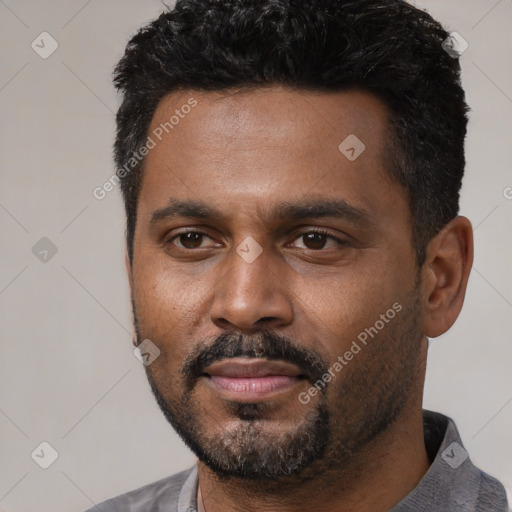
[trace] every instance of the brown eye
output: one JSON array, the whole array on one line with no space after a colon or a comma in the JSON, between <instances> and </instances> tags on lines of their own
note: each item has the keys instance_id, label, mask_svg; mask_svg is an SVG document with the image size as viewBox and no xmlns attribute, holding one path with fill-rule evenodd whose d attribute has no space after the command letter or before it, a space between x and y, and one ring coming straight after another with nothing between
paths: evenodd
<instances>
[{"instance_id":1,"label":"brown eye","mask_svg":"<svg viewBox=\"0 0 512 512\"><path fill-rule=\"evenodd\" d=\"M302 235L304 243L308 249L323 249L327 240L327 236L323 234L319 233L308 233L303 235Z\"/></svg>"},{"instance_id":2,"label":"brown eye","mask_svg":"<svg viewBox=\"0 0 512 512\"><path fill-rule=\"evenodd\" d=\"M340 247L348 245L346 241L337 238L333 236L326 232L318 231L309 231L300 235L296 240L301 240L303 246L298 248L313 250L320 250L324 249ZM329 247L326 247L326 244L330 241L334 244Z\"/></svg>"},{"instance_id":3,"label":"brown eye","mask_svg":"<svg viewBox=\"0 0 512 512\"><path fill-rule=\"evenodd\" d=\"M172 245L179 248L184 249L195 249L205 247L201 244L205 241L205 238L210 238L207 234L199 231L190 231L186 232L179 233L169 239L166 243L168 245ZM174 242L177 240L179 243Z\"/></svg>"},{"instance_id":4,"label":"brown eye","mask_svg":"<svg viewBox=\"0 0 512 512\"><path fill-rule=\"evenodd\" d=\"M203 238L202 234L195 232L191 232L187 233L179 234L178 238L180 242L184 247L189 248L195 248L200 246Z\"/></svg>"}]
</instances>

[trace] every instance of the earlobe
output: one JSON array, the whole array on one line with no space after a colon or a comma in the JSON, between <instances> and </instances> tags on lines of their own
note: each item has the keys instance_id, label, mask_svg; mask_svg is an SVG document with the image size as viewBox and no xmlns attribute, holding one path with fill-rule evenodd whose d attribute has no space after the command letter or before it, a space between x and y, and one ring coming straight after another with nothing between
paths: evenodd
<instances>
[{"instance_id":1,"label":"earlobe","mask_svg":"<svg viewBox=\"0 0 512 512\"><path fill-rule=\"evenodd\" d=\"M469 276L473 260L473 231L470 221L465 217L459 216L447 224L430 242L427 249L427 255L423 271L423 287L424 334L429 337L437 337L444 333L453 325L459 314L463 304Z\"/></svg>"}]
</instances>

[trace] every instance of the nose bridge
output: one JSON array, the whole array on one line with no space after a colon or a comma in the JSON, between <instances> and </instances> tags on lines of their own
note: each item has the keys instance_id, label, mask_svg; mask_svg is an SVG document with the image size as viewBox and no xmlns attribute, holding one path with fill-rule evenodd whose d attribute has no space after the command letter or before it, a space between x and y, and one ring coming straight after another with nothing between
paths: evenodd
<instances>
[{"instance_id":1,"label":"nose bridge","mask_svg":"<svg viewBox=\"0 0 512 512\"><path fill-rule=\"evenodd\" d=\"M215 287L211 315L213 322L229 323L240 329L248 329L261 320L280 322L291 322L292 307L283 285L277 277L279 275L277 267L270 269L274 259L269 249L265 249L252 238L248 237L234 248L224 262L224 267L221 272L221 276Z\"/></svg>"}]
</instances>

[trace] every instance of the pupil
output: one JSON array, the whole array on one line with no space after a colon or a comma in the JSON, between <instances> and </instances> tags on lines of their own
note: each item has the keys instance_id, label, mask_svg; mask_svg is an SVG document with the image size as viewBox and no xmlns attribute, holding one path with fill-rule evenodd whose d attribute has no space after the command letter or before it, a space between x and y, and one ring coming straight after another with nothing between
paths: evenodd
<instances>
[{"instance_id":1,"label":"pupil","mask_svg":"<svg viewBox=\"0 0 512 512\"><path fill-rule=\"evenodd\" d=\"M310 233L305 235L307 238L308 243L313 245L314 246L309 248L317 249L321 249L325 243L325 235L318 233Z\"/></svg>"},{"instance_id":2,"label":"pupil","mask_svg":"<svg viewBox=\"0 0 512 512\"><path fill-rule=\"evenodd\" d=\"M182 244L184 245L189 244L196 245L199 240L202 235L201 235L197 233L186 233L181 236L185 238L183 239L182 237Z\"/></svg>"}]
</instances>

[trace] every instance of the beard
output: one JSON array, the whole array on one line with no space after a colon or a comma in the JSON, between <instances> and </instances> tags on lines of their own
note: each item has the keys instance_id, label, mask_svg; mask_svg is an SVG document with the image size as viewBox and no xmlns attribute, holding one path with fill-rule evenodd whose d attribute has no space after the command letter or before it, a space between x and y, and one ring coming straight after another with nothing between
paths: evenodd
<instances>
[{"instance_id":1,"label":"beard","mask_svg":"<svg viewBox=\"0 0 512 512\"><path fill-rule=\"evenodd\" d=\"M316 351L298 346L293 340L268 330L249 336L233 332L224 332L212 343L201 343L185 358L178 375L170 376L165 369L154 364L146 367L147 378L156 401L164 415L185 443L201 461L220 478L240 478L270 482L306 481L332 471L344 471L356 475L364 448L388 429L401 415L412 394L417 391L422 335L418 324L419 312L419 287L417 282L401 312L373 337L349 363L318 392L317 399L308 405L299 405L294 409L293 426L283 432L276 431L268 420L275 408L271 402L246 403L225 401L230 421L212 428L213 416L207 417L196 392L196 384L205 367L223 358L248 357L287 361L298 366L313 386L330 367ZM138 323L135 319L138 343L143 339L138 330ZM160 347L166 346L156 340Z\"/></svg>"},{"instance_id":2,"label":"beard","mask_svg":"<svg viewBox=\"0 0 512 512\"><path fill-rule=\"evenodd\" d=\"M179 398L171 398L162 390L149 365L146 370L151 389L162 412L185 443L196 455L203 462L220 477L236 476L253 479L273 479L288 475L298 474L316 460L322 457L330 437L329 414L324 403L319 403L315 411L308 411L303 420L292 430L278 437L269 430L264 418L272 407L267 403L243 403L231 401L225 402L230 416L239 419L235 428L223 429L223 436L209 434L203 423L204 416L194 391L194 387L204 368L216 361L226 358L241 357L264 358L270 360L283 360L296 364L314 382L327 371L327 367L318 354L292 346L288 338L278 337L267 330L257 335L249 337L232 333L224 333L211 345L200 347L187 357L180 370L184 384L184 391Z\"/></svg>"}]
</instances>

